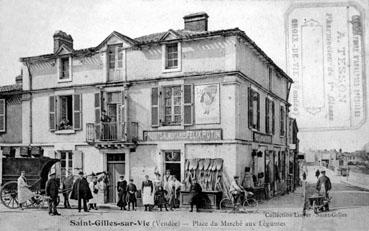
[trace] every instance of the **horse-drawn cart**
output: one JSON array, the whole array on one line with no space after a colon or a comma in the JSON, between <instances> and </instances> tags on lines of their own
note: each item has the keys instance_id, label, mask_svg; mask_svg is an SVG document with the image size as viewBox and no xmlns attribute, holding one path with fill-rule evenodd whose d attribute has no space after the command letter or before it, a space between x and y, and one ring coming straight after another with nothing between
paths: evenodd
<instances>
[{"instance_id":1,"label":"horse-drawn cart","mask_svg":"<svg viewBox=\"0 0 369 231\"><path fill-rule=\"evenodd\" d=\"M8 157L3 159L2 169L3 173L2 178L3 185L1 186L0 195L0 199L3 205L9 208L14 209L19 207L18 199L17 184L17 179L20 175L20 171L24 170L26 173L27 182L30 187L29 189L33 192L35 196L30 200L25 203L25 207L36 206L42 206L45 201L45 186L48 179L48 174L51 168L60 159L54 159L46 157L30 158L18 158Z\"/></svg>"}]
</instances>

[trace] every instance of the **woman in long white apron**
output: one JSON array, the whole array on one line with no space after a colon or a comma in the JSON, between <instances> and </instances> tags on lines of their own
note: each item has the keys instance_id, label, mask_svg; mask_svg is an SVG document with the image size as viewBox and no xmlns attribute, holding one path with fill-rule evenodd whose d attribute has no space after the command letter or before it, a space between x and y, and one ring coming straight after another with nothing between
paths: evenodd
<instances>
[{"instance_id":1,"label":"woman in long white apron","mask_svg":"<svg viewBox=\"0 0 369 231\"><path fill-rule=\"evenodd\" d=\"M154 204L154 203L153 184L151 180L149 180L149 176L147 174L145 177L145 181L142 182L142 202L145 207L145 210L146 212L149 208L149 211L151 211Z\"/></svg>"},{"instance_id":2,"label":"woman in long white apron","mask_svg":"<svg viewBox=\"0 0 369 231\"><path fill-rule=\"evenodd\" d=\"M27 183L27 181L25 177L25 171L21 171L21 175L18 179L17 182L18 200L19 205L22 210L23 210L23 204L29 200L33 199L34 193L28 188L30 187Z\"/></svg>"},{"instance_id":3,"label":"woman in long white apron","mask_svg":"<svg viewBox=\"0 0 369 231\"><path fill-rule=\"evenodd\" d=\"M91 193L93 197L93 198L89 200L89 210L93 209L97 210L98 196L98 192L99 192L98 188L97 179L95 175L93 175L93 179L92 180L89 184L89 186Z\"/></svg>"}]
</instances>

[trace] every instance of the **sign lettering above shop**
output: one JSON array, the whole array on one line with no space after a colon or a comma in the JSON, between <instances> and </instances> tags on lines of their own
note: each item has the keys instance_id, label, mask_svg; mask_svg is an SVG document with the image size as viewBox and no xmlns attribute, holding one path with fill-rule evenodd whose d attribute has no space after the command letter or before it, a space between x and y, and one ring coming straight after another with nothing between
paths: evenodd
<instances>
[{"instance_id":1,"label":"sign lettering above shop","mask_svg":"<svg viewBox=\"0 0 369 231\"><path fill-rule=\"evenodd\" d=\"M270 135L254 132L253 135L253 140L254 142L267 143L272 143L272 136Z\"/></svg>"},{"instance_id":2,"label":"sign lettering above shop","mask_svg":"<svg viewBox=\"0 0 369 231\"><path fill-rule=\"evenodd\" d=\"M221 129L210 129L206 130L178 130L172 131L174 130L164 131L144 131L144 140L149 141L177 141L181 140L188 141L206 141L221 140L222 138L222 134Z\"/></svg>"}]
</instances>

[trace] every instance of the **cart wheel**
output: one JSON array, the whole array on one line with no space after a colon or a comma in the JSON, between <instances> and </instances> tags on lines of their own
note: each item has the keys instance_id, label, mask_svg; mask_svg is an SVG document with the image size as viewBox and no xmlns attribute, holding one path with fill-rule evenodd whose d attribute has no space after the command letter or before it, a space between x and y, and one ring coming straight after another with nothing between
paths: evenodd
<instances>
[{"instance_id":1,"label":"cart wheel","mask_svg":"<svg viewBox=\"0 0 369 231\"><path fill-rule=\"evenodd\" d=\"M19 208L18 197L17 187L17 183L16 181L12 181L3 185L3 186L0 191L0 198L3 205L8 208L13 209Z\"/></svg>"},{"instance_id":2,"label":"cart wheel","mask_svg":"<svg viewBox=\"0 0 369 231\"><path fill-rule=\"evenodd\" d=\"M228 199L229 198L225 198L221 200L220 203L220 209L223 210L233 209L234 207L232 200Z\"/></svg>"},{"instance_id":3,"label":"cart wheel","mask_svg":"<svg viewBox=\"0 0 369 231\"><path fill-rule=\"evenodd\" d=\"M314 199L312 207L315 214L318 214L319 209L316 204L316 202Z\"/></svg>"}]
</instances>

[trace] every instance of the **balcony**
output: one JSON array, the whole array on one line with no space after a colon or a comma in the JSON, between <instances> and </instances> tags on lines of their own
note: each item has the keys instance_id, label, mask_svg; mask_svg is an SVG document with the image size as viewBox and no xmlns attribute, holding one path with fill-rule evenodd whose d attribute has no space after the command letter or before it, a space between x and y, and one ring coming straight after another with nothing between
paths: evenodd
<instances>
[{"instance_id":1,"label":"balcony","mask_svg":"<svg viewBox=\"0 0 369 231\"><path fill-rule=\"evenodd\" d=\"M136 122L119 123L115 122L103 122L99 123L86 123L86 140L88 143L101 142L125 142L130 143L138 141L138 123Z\"/></svg>"}]
</instances>

